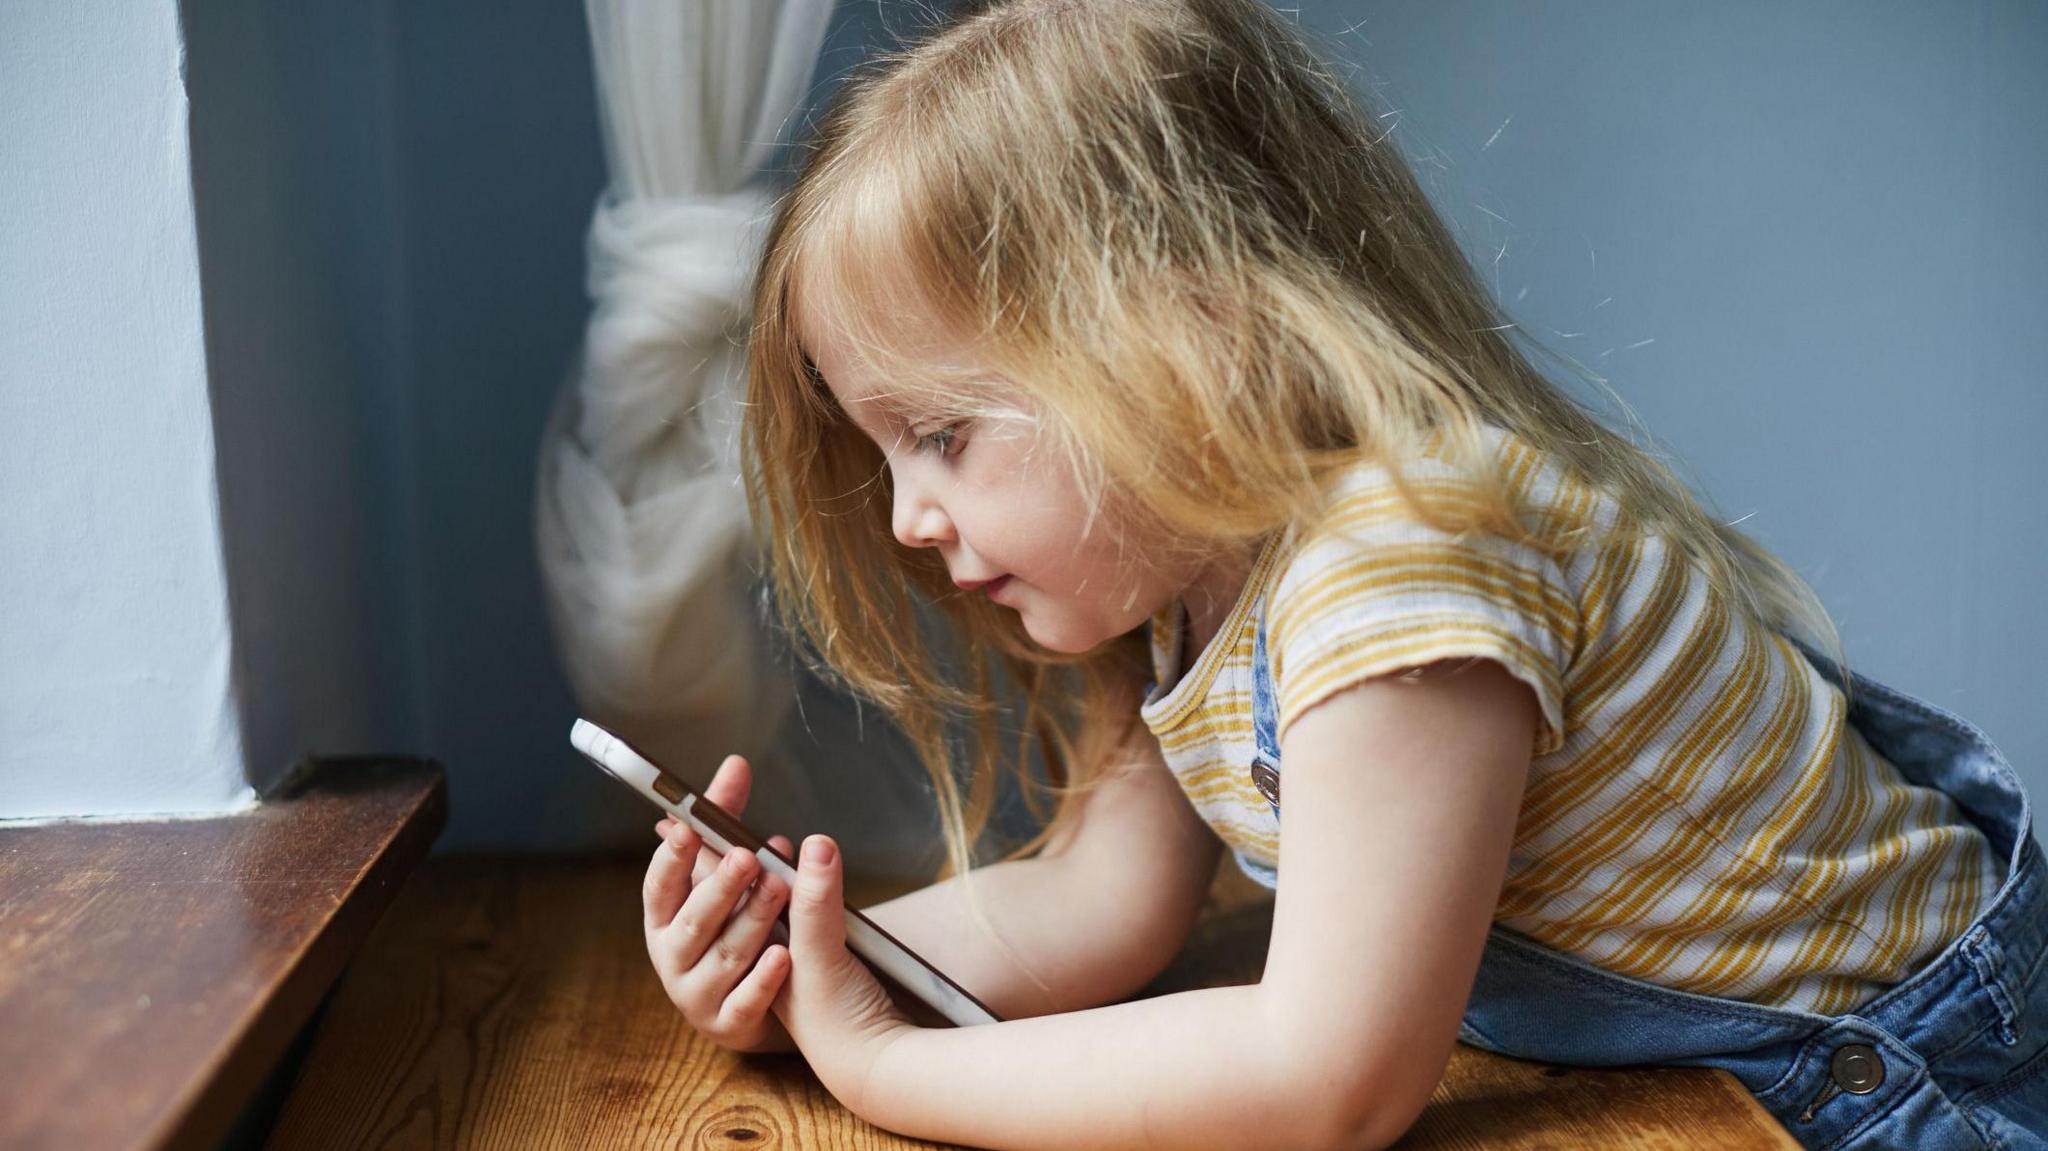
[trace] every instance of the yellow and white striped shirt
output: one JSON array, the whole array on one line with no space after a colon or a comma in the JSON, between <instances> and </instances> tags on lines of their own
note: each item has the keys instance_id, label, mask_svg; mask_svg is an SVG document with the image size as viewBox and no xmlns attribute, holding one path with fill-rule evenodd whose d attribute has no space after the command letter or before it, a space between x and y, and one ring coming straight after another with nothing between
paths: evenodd
<instances>
[{"instance_id":1,"label":"yellow and white striped shirt","mask_svg":"<svg viewBox=\"0 0 2048 1151\"><path fill-rule=\"evenodd\" d=\"M1150 621L1156 687L1140 711L1192 803L1253 876L1280 863L1279 822L1253 780L1252 661L1259 606L1269 599L1267 643L1281 731L1314 703L1369 677L1455 655L1493 658L1533 689L1543 713L1495 922L1612 972L1697 993L1836 1016L1870 1000L1938 954L1994 897L2003 871L1986 838L1945 793L1909 782L1847 723L1844 697L1780 634L1750 627L1694 565L1656 536L1600 538L1563 561L1497 535L1441 533L1405 506L1383 469L1358 467L1334 483L1335 515L1305 541L1284 532L1267 545L1224 625L1184 677L1177 668L1186 616L1177 603ZM1568 478L1525 442L1495 430L1490 438L1526 508L1613 523L1612 498ZM1423 457L1404 469L1426 500L1470 498L1474 488L1440 460Z\"/></svg>"}]
</instances>

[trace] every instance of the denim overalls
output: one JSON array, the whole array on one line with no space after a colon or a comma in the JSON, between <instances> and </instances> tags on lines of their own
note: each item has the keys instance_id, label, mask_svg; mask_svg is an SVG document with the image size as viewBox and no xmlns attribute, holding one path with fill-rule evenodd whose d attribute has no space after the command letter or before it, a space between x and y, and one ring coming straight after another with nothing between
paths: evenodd
<instances>
[{"instance_id":1,"label":"denim overalls","mask_svg":"<svg viewBox=\"0 0 2048 1151\"><path fill-rule=\"evenodd\" d=\"M1830 1017L1692 993L1609 972L1496 924L1491 928L1458 1037L1469 1044L1509 1056L1579 1066L1670 1065L1720 1067L1731 1072L1808 1149L1865 1148L2048 1148L2048 881L2023 787L2004 757L1978 729L1954 715L1853 672L1849 722L1911 781L1946 792L1979 827L2010 866L1993 904L1933 961L1849 1014ZM1254 646L1254 782L1278 815L1280 753L1262 599ZM1238 853L1240 868L1269 887L1277 874ZM1793 641L1829 682L1841 687L1834 665Z\"/></svg>"}]
</instances>

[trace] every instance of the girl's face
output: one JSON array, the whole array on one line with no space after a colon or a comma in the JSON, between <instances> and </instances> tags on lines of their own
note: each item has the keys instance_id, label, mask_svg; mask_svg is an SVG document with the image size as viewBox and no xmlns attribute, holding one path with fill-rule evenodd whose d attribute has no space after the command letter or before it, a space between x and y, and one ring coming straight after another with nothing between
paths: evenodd
<instances>
[{"instance_id":1,"label":"girl's face","mask_svg":"<svg viewBox=\"0 0 2048 1151\"><path fill-rule=\"evenodd\" d=\"M1157 549L1148 549L1105 509L1090 522L1089 507L1071 473L1052 452L1039 449L1036 427L1015 391L994 375L986 378L994 396L1010 398L1014 417L961 419L919 411L834 341L829 324L804 323L811 360L848 417L884 454L893 489L892 527L904 547L937 549L955 583L1017 612L1026 631L1043 647L1066 653L1082 653L1138 627L1181 594L1198 576L1197 564L1161 565ZM927 338L916 350L919 360L972 374L976 365L958 349Z\"/></svg>"}]
</instances>

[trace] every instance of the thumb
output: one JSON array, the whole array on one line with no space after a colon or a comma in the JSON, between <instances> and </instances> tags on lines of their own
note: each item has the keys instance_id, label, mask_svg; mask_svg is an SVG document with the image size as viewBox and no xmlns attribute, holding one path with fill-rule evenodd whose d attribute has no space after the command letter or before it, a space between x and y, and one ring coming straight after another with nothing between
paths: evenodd
<instances>
[{"instance_id":1,"label":"thumb","mask_svg":"<svg viewBox=\"0 0 2048 1151\"><path fill-rule=\"evenodd\" d=\"M820 834L805 838L790 902L790 946L793 963L800 968L827 961L844 952L845 932L842 861L835 842L828 836Z\"/></svg>"}]
</instances>

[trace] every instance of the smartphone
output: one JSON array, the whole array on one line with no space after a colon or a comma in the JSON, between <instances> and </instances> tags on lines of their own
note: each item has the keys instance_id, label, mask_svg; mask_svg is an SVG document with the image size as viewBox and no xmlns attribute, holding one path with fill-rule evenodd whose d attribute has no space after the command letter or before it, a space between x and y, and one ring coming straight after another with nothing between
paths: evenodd
<instances>
[{"instance_id":1,"label":"smartphone","mask_svg":"<svg viewBox=\"0 0 2048 1151\"><path fill-rule=\"evenodd\" d=\"M722 856L739 846L754 852L765 873L775 873L793 888L797 879L797 862L781 854L739 820L602 727L578 717L569 736L573 746L605 772L668 813L692 826L707 845ZM879 977L908 992L955 1024L963 1026L999 1022L999 1018L972 995L851 906L844 907L847 945ZM775 930L780 941L787 943L788 903L779 910Z\"/></svg>"}]
</instances>

